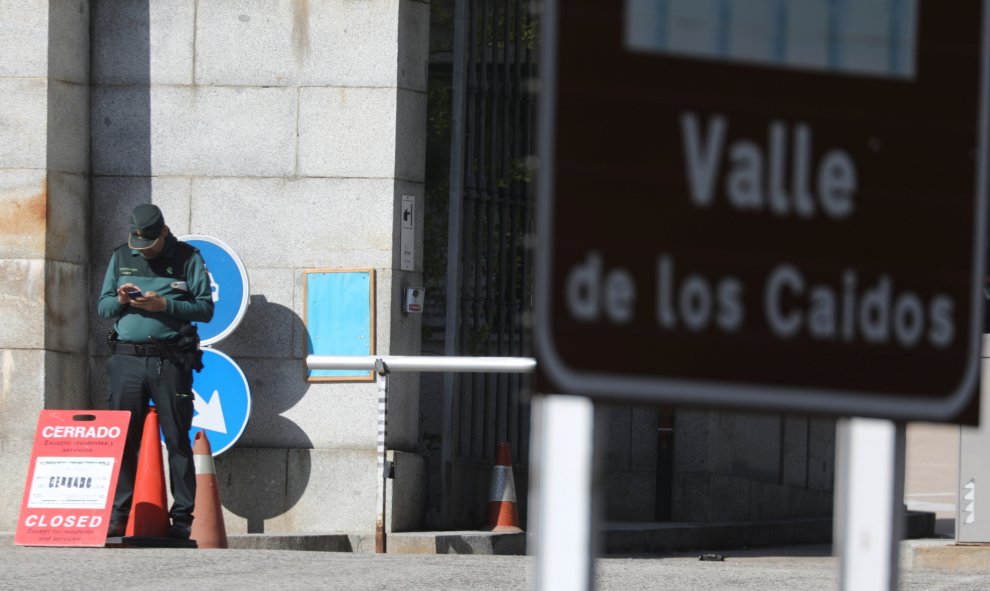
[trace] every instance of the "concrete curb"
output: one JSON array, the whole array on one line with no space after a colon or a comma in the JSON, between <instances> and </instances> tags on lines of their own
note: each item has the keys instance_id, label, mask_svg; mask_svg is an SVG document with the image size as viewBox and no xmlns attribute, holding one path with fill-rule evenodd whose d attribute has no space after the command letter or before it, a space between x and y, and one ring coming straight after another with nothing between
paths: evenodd
<instances>
[{"instance_id":1,"label":"concrete curb","mask_svg":"<svg viewBox=\"0 0 990 591\"><path fill-rule=\"evenodd\" d=\"M732 523L606 523L602 532L605 555L651 554L703 550L725 550L746 548L829 543L832 537L832 518Z\"/></svg>"},{"instance_id":2,"label":"concrete curb","mask_svg":"<svg viewBox=\"0 0 990 591\"><path fill-rule=\"evenodd\" d=\"M990 572L990 544L985 545L977 544L958 544L953 540L908 540L901 543L901 567L905 569L923 569L986 572Z\"/></svg>"},{"instance_id":3,"label":"concrete curb","mask_svg":"<svg viewBox=\"0 0 990 591\"><path fill-rule=\"evenodd\" d=\"M832 542L833 521L830 517L769 521L698 523L657 522L653 523L605 523L602 532L604 551L605 555L624 554L644 554L706 550L721 550L811 544L826 544ZM909 511L906 516L905 533L908 539L934 537L935 513Z\"/></svg>"},{"instance_id":4,"label":"concrete curb","mask_svg":"<svg viewBox=\"0 0 990 591\"><path fill-rule=\"evenodd\" d=\"M527 532L512 533L477 531L447 532L399 532L387 534L387 552L409 554L463 554L486 555L510 555L521 556L526 554L528 539Z\"/></svg>"},{"instance_id":5,"label":"concrete curb","mask_svg":"<svg viewBox=\"0 0 990 591\"><path fill-rule=\"evenodd\" d=\"M386 551L392 554L459 554L482 555L512 555L521 556L526 554L527 533L498 533L482 531L443 531L439 532L391 532L386 535ZM292 535L291 534L242 534L228 535L229 549L259 549L370 553L375 553L375 536L338 533Z\"/></svg>"},{"instance_id":6,"label":"concrete curb","mask_svg":"<svg viewBox=\"0 0 990 591\"><path fill-rule=\"evenodd\" d=\"M316 551L334 552L375 553L375 543L374 534L364 535L341 533L329 533L325 534L228 534L228 548L233 549Z\"/></svg>"}]
</instances>

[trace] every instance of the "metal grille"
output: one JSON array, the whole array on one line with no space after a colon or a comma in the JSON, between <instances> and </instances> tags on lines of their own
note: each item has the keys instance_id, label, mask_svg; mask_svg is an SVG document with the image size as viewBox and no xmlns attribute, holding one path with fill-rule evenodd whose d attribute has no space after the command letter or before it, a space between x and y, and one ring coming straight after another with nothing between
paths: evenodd
<instances>
[{"instance_id":1,"label":"metal grille","mask_svg":"<svg viewBox=\"0 0 990 591\"><path fill-rule=\"evenodd\" d=\"M531 242L533 210L529 189L535 101L529 89L536 68L535 23L524 0L467 0L463 5L466 12L465 77L461 258L458 292L458 332L456 354L478 356L531 356L531 340L526 320L532 308L532 281ZM528 457L529 411L527 376L505 374L473 374L460 377L455 385L456 462L491 462L498 442L509 441L515 463Z\"/></svg>"}]
</instances>

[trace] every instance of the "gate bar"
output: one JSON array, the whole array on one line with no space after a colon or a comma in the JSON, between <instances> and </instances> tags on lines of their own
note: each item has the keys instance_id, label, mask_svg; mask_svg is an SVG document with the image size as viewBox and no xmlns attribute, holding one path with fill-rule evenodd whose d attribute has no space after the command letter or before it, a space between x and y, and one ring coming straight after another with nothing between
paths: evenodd
<instances>
[{"instance_id":1,"label":"gate bar","mask_svg":"<svg viewBox=\"0 0 990 591\"><path fill-rule=\"evenodd\" d=\"M386 446L387 426L388 379L390 371L502 373L532 373L536 366L536 360L532 358L502 357L396 356L355 356L311 355L306 357L306 364L309 370L324 370L333 369L374 371L379 394L378 409L377 468L379 474L375 536L376 553L385 553L387 548L386 527L386 482L389 477Z\"/></svg>"},{"instance_id":2,"label":"gate bar","mask_svg":"<svg viewBox=\"0 0 990 591\"><path fill-rule=\"evenodd\" d=\"M307 367L312 370L324 369L363 370L371 371L376 369L376 361L382 361L389 371L492 373L532 373L536 367L535 358L517 357L458 357L436 356L357 356L311 355L306 358Z\"/></svg>"}]
</instances>

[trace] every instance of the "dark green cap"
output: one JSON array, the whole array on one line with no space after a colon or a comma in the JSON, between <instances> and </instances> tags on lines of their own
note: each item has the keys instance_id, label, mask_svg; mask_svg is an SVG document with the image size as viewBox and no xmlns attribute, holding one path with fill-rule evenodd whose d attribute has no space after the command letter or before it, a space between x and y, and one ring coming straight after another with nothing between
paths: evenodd
<instances>
[{"instance_id":1,"label":"dark green cap","mask_svg":"<svg viewBox=\"0 0 990 591\"><path fill-rule=\"evenodd\" d=\"M130 223L128 245L134 250L144 250L154 245L158 238L164 225L164 220L161 210L153 204L141 204L134 208Z\"/></svg>"}]
</instances>

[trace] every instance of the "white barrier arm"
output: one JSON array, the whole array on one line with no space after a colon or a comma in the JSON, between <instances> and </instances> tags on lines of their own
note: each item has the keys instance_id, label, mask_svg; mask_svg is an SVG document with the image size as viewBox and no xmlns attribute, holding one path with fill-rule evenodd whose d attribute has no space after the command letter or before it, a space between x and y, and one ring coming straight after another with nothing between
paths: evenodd
<instances>
[{"instance_id":1,"label":"white barrier arm","mask_svg":"<svg viewBox=\"0 0 990 591\"><path fill-rule=\"evenodd\" d=\"M311 370L339 369L344 370L375 370L375 362L380 359L390 371L447 372L482 373L532 373L536 366L536 360L532 358L514 357L458 357L436 356L355 356L311 355L306 358L307 367Z\"/></svg>"}]
</instances>

